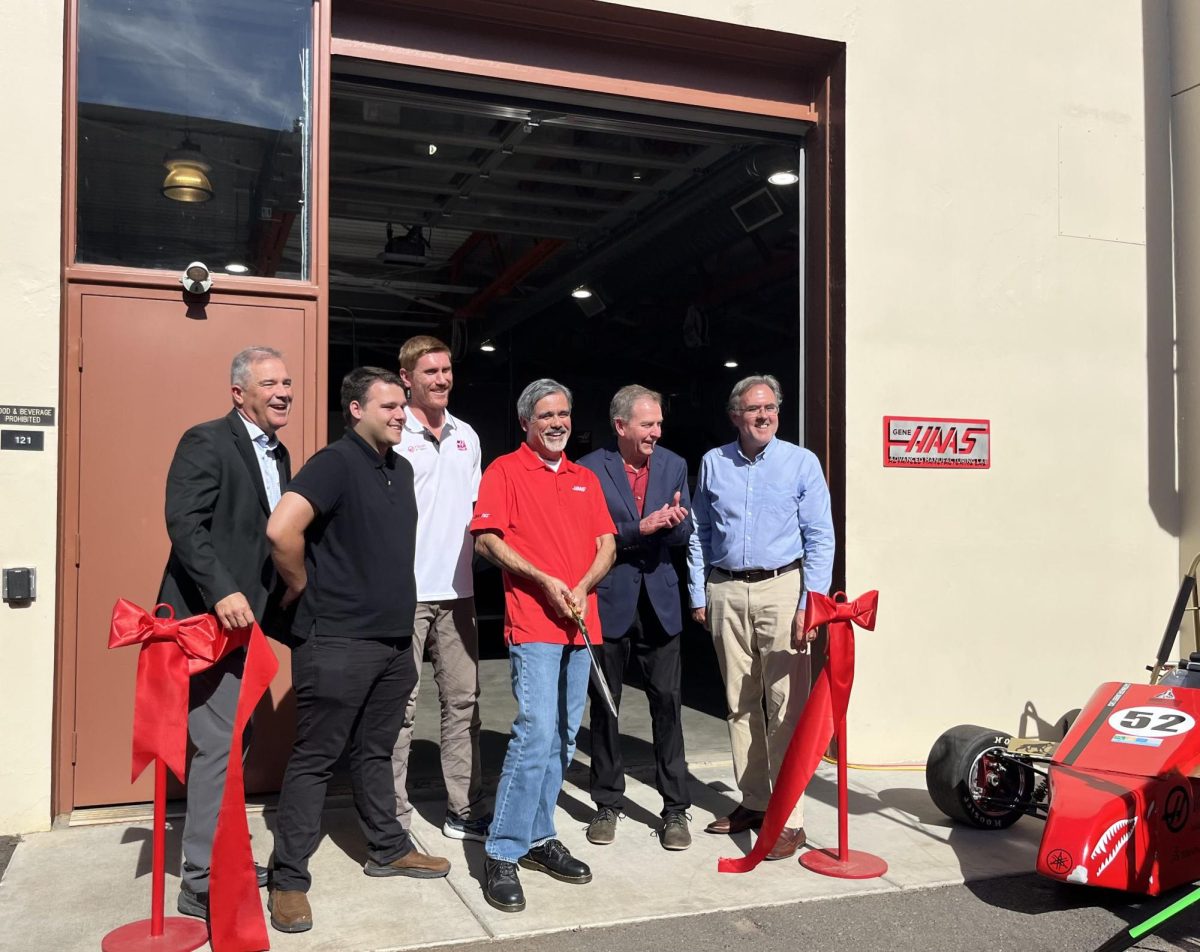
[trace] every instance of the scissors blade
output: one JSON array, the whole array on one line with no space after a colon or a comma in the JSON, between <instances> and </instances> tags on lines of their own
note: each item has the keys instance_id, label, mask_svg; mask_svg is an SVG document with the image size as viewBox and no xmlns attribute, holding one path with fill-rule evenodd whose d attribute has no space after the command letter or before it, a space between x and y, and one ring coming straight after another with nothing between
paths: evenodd
<instances>
[{"instance_id":1,"label":"scissors blade","mask_svg":"<svg viewBox=\"0 0 1200 952\"><path fill-rule=\"evenodd\" d=\"M580 614L573 611L572 615L583 637L583 641L589 656L593 680L598 688L608 709L614 718L619 717L615 701L606 680L590 641L590 637L584 620Z\"/></svg>"}]
</instances>

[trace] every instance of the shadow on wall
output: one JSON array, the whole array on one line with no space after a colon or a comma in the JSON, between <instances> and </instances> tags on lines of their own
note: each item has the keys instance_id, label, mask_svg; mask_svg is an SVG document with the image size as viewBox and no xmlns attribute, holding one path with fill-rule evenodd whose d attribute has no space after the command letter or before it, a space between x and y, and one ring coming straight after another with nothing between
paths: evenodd
<instances>
[{"instance_id":1,"label":"shadow on wall","mask_svg":"<svg viewBox=\"0 0 1200 952\"><path fill-rule=\"evenodd\" d=\"M1164 54L1170 49L1167 5L1158 0L1142 0L1142 14L1146 244L1146 307L1147 453L1149 505L1160 527L1178 539L1181 530L1180 503L1176 472L1179 428L1176 407L1173 240L1172 235L1170 57ZM1181 552L1181 559L1192 557Z\"/></svg>"}]
</instances>

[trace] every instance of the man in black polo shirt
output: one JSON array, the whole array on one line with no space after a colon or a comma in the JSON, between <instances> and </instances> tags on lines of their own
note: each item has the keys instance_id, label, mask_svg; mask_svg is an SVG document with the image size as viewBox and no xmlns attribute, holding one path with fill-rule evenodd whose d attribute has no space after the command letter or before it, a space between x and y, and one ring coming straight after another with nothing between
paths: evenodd
<instances>
[{"instance_id":1,"label":"man in black polo shirt","mask_svg":"<svg viewBox=\"0 0 1200 952\"><path fill-rule=\"evenodd\" d=\"M418 852L396 816L391 756L417 675L410 648L417 594L413 567L417 515L411 466L391 450L403 435L405 395L400 379L389 371L365 366L352 371L342 380L341 403L349 429L342 438L314 455L287 487L267 526L273 559L288 588L283 605L299 600L292 634L301 642L292 652L292 673L297 702L297 735L278 801L269 904L272 925L282 932L302 932L312 928L312 914L306 895L311 882L307 863L318 847L326 788L334 764L348 745L355 805L370 848L364 871L369 876L445 877L450 862Z\"/></svg>"}]
</instances>

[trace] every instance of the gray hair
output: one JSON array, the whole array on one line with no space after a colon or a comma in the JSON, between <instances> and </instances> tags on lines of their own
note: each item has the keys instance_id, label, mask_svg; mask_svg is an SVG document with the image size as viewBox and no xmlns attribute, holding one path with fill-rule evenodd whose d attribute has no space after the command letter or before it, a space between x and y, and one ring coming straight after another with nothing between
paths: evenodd
<instances>
[{"instance_id":1,"label":"gray hair","mask_svg":"<svg viewBox=\"0 0 1200 952\"><path fill-rule=\"evenodd\" d=\"M282 359L282 353L277 349L265 346L253 346L244 349L236 354L232 360L230 373L231 385L244 387L250 383L250 374L252 365L260 361L270 359Z\"/></svg>"},{"instance_id":2,"label":"gray hair","mask_svg":"<svg viewBox=\"0 0 1200 952\"><path fill-rule=\"evenodd\" d=\"M760 374L746 377L738 381L732 389L727 407L728 412L735 412L741 409L740 402L743 395L750 389L757 386L767 386L772 390L776 404L781 405L783 401L782 389L776 377L768 374Z\"/></svg>"},{"instance_id":3,"label":"gray hair","mask_svg":"<svg viewBox=\"0 0 1200 952\"><path fill-rule=\"evenodd\" d=\"M634 404L641 399L649 399L662 407L662 394L640 385L632 384L623 387L616 392L611 401L609 411L609 417L615 431L615 420L619 419L628 422L632 413Z\"/></svg>"},{"instance_id":4,"label":"gray hair","mask_svg":"<svg viewBox=\"0 0 1200 952\"><path fill-rule=\"evenodd\" d=\"M522 392L518 398L516 406L519 419L525 421L531 420L537 403L544 398L556 393L562 393L566 399L570 410L573 406L573 397L571 391L565 386L549 378L541 378L529 384Z\"/></svg>"}]
</instances>

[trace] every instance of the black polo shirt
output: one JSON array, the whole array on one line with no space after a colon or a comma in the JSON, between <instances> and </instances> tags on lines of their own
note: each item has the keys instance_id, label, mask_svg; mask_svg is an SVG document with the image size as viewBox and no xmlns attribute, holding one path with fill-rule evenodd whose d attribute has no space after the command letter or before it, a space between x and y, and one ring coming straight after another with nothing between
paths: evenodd
<instances>
[{"instance_id":1,"label":"black polo shirt","mask_svg":"<svg viewBox=\"0 0 1200 952\"><path fill-rule=\"evenodd\" d=\"M389 449L384 458L351 429L339 440L316 453L290 482L286 490L304 496L316 510L316 518L307 530L305 554L307 585L299 604L293 628L294 636L303 639L313 633L379 639L407 638L412 636L416 601L414 566L417 513L411 465Z\"/></svg>"}]
</instances>

